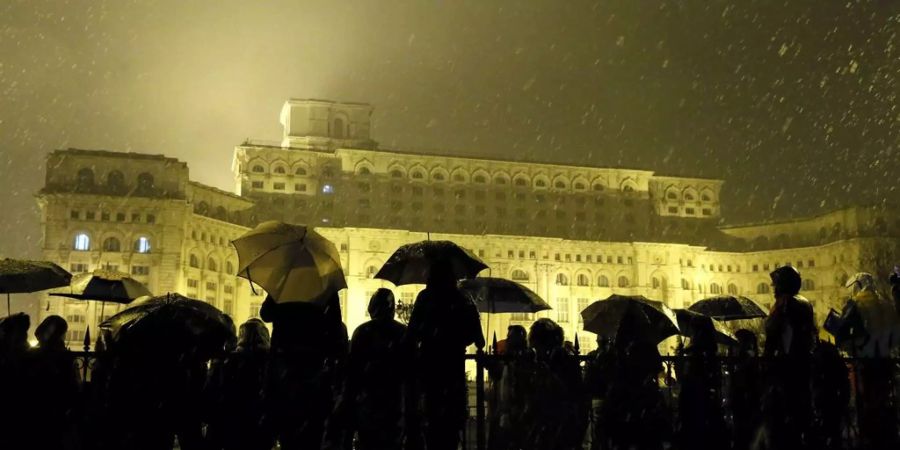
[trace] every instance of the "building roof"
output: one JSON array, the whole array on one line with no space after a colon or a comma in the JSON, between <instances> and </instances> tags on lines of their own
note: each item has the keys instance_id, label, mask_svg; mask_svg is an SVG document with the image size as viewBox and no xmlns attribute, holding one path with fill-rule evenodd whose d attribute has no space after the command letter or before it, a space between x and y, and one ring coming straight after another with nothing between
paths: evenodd
<instances>
[{"instance_id":1,"label":"building roof","mask_svg":"<svg viewBox=\"0 0 900 450\"><path fill-rule=\"evenodd\" d=\"M214 192L216 194L225 196L251 204L254 203L251 199L230 192L211 186L207 185L194 181L189 181L189 184L194 187Z\"/></svg>"},{"instance_id":2,"label":"building roof","mask_svg":"<svg viewBox=\"0 0 900 450\"><path fill-rule=\"evenodd\" d=\"M159 154L150 154L131 152L124 152L103 150L68 148L54 150L50 155L63 154L73 154L89 156L108 157L128 159L136 159L162 161L186 165L186 163L174 158Z\"/></svg>"}]
</instances>

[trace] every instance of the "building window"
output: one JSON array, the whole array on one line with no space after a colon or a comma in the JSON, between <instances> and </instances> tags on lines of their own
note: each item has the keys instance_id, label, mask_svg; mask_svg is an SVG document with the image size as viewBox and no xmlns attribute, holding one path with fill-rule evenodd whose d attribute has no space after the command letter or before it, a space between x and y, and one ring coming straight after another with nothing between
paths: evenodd
<instances>
[{"instance_id":1,"label":"building window","mask_svg":"<svg viewBox=\"0 0 900 450\"><path fill-rule=\"evenodd\" d=\"M70 266L70 272L73 273L80 273L87 272L88 268L87 264L83 263L72 263Z\"/></svg>"},{"instance_id":2,"label":"building window","mask_svg":"<svg viewBox=\"0 0 900 450\"><path fill-rule=\"evenodd\" d=\"M629 279L625 276L620 276L618 279L618 287L625 288L629 287L630 281L629 283Z\"/></svg>"},{"instance_id":3,"label":"building window","mask_svg":"<svg viewBox=\"0 0 900 450\"><path fill-rule=\"evenodd\" d=\"M762 282L757 285L757 294L768 294L770 291L770 286L767 282Z\"/></svg>"},{"instance_id":4,"label":"building window","mask_svg":"<svg viewBox=\"0 0 900 450\"><path fill-rule=\"evenodd\" d=\"M217 288L217 284L214 282L207 282L206 285L206 289L211 291L215 291Z\"/></svg>"},{"instance_id":5,"label":"building window","mask_svg":"<svg viewBox=\"0 0 900 450\"><path fill-rule=\"evenodd\" d=\"M802 282L802 289L805 290L809 291L817 289L816 288L815 283L813 280L807 279L803 279Z\"/></svg>"},{"instance_id":6,"label":"building window","mask_svg":"<svg viewBox=\"0 0 900 450\"><path fill-rule=\"evenodd\" d=\"M486 177L480 174L479 174L472 178L475 183L483 184L487 182Z\"/></svg>"},{"instance_id":7,"label":"building window","mask_svg":"<svg viewBox=\"0 0 900 450\"><path fill-rule=\"evenodd\" d=\"M252 168L252 172L257 173L264 173L265 171L264 167L261 165L254 165Z\"/></svg>"},{"instance_id":8,"label":"building window","mask_svg":"<svg viewBox=\"0 0 900 450\"><path fill-rule=\"evenodd\" d=\"M285 183L281 182L276 182L274 183L273 184L273 189L276 190L285 190Z\"/></svg>"},{"instance_id":9,"label":"building window","mask_svg":"<svg viewBox=\"0 0 900 450\"><path fill-rule=\"evenodd\" d=\"M193 288L195 289L199 287L199 280L193 279L189 279L188 278L187 283L188 288Z\"/></svg>"},{"instance_id":10,"label":"building window","mask_svg":"<svg viewBox=\"0 0 900 450\"><path fill-rule=\"evenodd\" d=\"M688 215L695 215L695 209L689 207L685 209L685 213Z\"/></svg>"},{"instance_id":11,"label":"building window","mask_svg":"<svg viewBox=\"0 0 900 450\"><path fill-rule=\"evenodd\" d=\"M569 322L569 305L568 298L557 298L557 304L558 310L557 310L559 322Z\"/></svg>"},{"instance_id":12,"label":"building window","mask_svg":"<svg viewBox=\"0 0 900 450\"><path fill-rule=\"evenodd\" d=\"M251 187L255 189L261 189L264 187L264 183L261 181L252 181L251 183Z\"/></svg>"},{"instance_id":13,"label":"building window","mask_svg":"<svg viewBox=\"0 0 900 450\"><path fill-rule=\"evenodd\" d=\"M80 219L80 212L76 210L72 210L70 213L70 219L74 219L76 220Z\"/></svg>"},{"instance_id":14,"label":"building window","mask_svg":"<svg viewBox=\"0 0 900 450\"><path fill-rule=\"evenodd\" d=\"M193 268L200 268L199 259L196 255L192 254L189 257L189 266Z\"/></svg>"},{"instance_id":15,"label":"building window","mask_svg":"<svg viewBox=\"0 0 900 450\"><path fill-rule=\"evenodd\" d=\"M213 258L208 258L207 269L208 270L213 271L217 271L218 269L216 260Z\"/></svg>"},{"instance_id":16,"label":"building window","mask_svg":"<svg viewBox=\"0 0 900 450\"><path fill-rule=\"evenodd\" d=\"M112 252L121 252L121 244L119 240L115 237L111 237L104 240L102 247L103 251Z\"/></svg>"},{"instance_id":17,"label":"building window","mask_svg":"<svg viewBox=\"0 0 900 450\"><path fill-rule=\"evenodd\" d=\"M589 277L585 274L579 274L577 277L577 282L578 286L589 286Z\"/></svg>"},{"instance_id":18,"label":"building window","mask_svg":"<svg viewBox=\"0 0 900 450\"><path fill-rule=\"evenodd\" d=\"M562 286L567 286L569 285L569 281L567 276L566 275L562 273L558 273L556 277L556 284Z\"/></svg>"},{"instance_id":19,"label":"building window","mask_svg":"<svg viewBox=\"0 0 900 450\"><path fill-rule=\"evenodd\" d=\"M82 191L91 189L94 185L94 171L88 168L83 168L77 172L76 190Z\"/></svg>"},{"instance_id":20,"label":"building window","mask_svg":"<svg viewBox=\"0 0 900 450\"><path fill-rule=\"evenodd\" d=\"M729 283L727 287L727 290L728 294L733 295L738 295L739 291L738 287L734 284L733 283Z\"/></svg>"},{"instance_id":21,"label":"building window","mask_svg":"<svg viewBox=\"0 0 900 450\"><path fill-rule=\"evenodd\" d=\"M89 220L94 220L96 217L96 215L94 211L87 211L86 214L86 219Z\"/></svg>"},{"instance_id":22,"label":"building window","mask_svg":"<svg viewBox=\"0 0 900 450\"><path fill-rule=\"evenodd\" d=\"M126 218L126 215L123 213L117 213L116 216L116 221L119 222L124 222Z\"/></svg>"},{"instance_id":23,"label":"building window","mask_svg":"<svg viewBox=\"0 0 900 450\"><path fill-rule=\"evenodd\" d=\"M708 208L704 208L702 209L702 213L704 216L708 216L712 215L712 210Z\"/></svg>"},{"instance_id":24,"label":"building window","mask_svg":"<svg viewBox=\"0 0 900 450\"><path fill-rule=\"evenodd\" d=\"M105 211L104 211L102 212L101 213L101 221L109 221L110 219L110 213Z\"/></svg>"},{"instance_id":25,"label":"building window","mask_svg":"<svg viewBox=\"0 0 900 450\"><path fill-rule=\"evenodd\" d=\"M669 206L668 209L668 213L673 214L677 214L679 210L679 208L675 206Z\"/></svg>"},{"instance_id":26,"label":"building window","mask_svg":"<svg viewBox=\"0 0 900 450\"><path fill-rule=\"evenodd\" d=\"M85 233L80 233L75 236L73 246L74 250L81 251L86 251L90 249L90 237Z\"/></svg>"},{"instance_id":27,"label":"building window","mask_svg":"<svg viewBox=\"0 0 900 450\"><path fill-rule=\"evenodd\" d=\"M155 215L149 214L147 214L146 219L146 223L150 224L154 224L155 222Z\"/></svg>"},{"instance_id":28,"label":"building window","mask_svg":"<svg viewBox=\"0 0 900 450\"><path fill-rule=\"evenodd\" d=\"M294 171L295 175L304 176L305 176L309 173L308 172L304 167L299 167Z\"/></svg>"},{"instance_id":29,"label":"building window","mask_svg":"<svg viewBox=\"0 0 900 450\"><path fill-rule=\"evenodd\" d=\"M533 319L533 314L531 313L512 313L510 316L510 320L513 321L532 321Z\"/></svg>"},{"instance_id":30,"label":"building window","mask_svg":"<svg viewBox=\"0 0 900 450\"><path fill-rule=\"evenodd\" d=\"M150 267L149 266L141 265L133 265L131 268L131 275L145 276L149 275L150 271Z\"/></svg>"},{"instance_id":31,"label":"building window","mask_svg":"<svg viewBox=\"0 0 900 450\"><path fill-rule=\"evenodd\" d=\"M722 287L719 285L715 283L711 283L710 286L710 293L713 294L722 294Z\"/></svg>"},{"instance_id":32,"label":"building window","mask_svg":"<svg viewBox=\"0 0 900 450\"><path fill-rule=\"evenodd\" d=\"M277 166L274 170L274 173L277 174L285 174L286 172L285 168L281 166Z\"/></svg>"}]
</instances>

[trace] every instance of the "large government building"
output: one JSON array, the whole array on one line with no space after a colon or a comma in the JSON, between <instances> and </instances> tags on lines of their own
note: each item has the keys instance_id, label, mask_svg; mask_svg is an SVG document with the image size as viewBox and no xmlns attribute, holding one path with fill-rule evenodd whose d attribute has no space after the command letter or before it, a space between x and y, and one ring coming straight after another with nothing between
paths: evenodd
<instances>
[{"instance_id":1,"label":"large government building","mask_svg":"<svg viewBox=\"0 0 900 450\"><path fill-rule=\"evenodd\" d=\"M106 267L129 273L157 294L176 292L209 302L233 316L238 323L257 314L264 295L236 276L237 258L230 241L261 221L272 219L315 226L339 248L349 288L341 294L344 318L350 330L366 320L367 299L377 288L391 285L372 276L399 245L426 239L449 239L472 250L491 266L483 275L511 278L530 287L554 307L537 315L558 320L571 340L578 332L583 351L594 345L581 329L579 311L593 301L614 293L641 294L679 308L714 294L744 294L766 305L772 304L768 272L781 265L792 264L804 274L803 294L814 302L819 319L843 302L845 280L859 269L886 274L900 257L900 210L882 206L858 206L782 222L720 226L721 180L664 176L645 170L605 168L400 152L382 149L371 138L370 104L290 99L282 108L283 140L279 143L245 142L235 148L232 164L235 185L231 193L191 181L186 163L160 155L72 149L54 151L48 158L46 184L37 196L43 224L43 256L76 273ZM48 297L41 314L60 314L70 322L69 340L74 347L102 320L97 305ZM530 324L533 315L507 314L484 319L486 328L502 335L509 323ZM399 300L409 305L421 286L394 287ZM119 309L106 305L107 316Z\"/></svg>"}]
</instances>

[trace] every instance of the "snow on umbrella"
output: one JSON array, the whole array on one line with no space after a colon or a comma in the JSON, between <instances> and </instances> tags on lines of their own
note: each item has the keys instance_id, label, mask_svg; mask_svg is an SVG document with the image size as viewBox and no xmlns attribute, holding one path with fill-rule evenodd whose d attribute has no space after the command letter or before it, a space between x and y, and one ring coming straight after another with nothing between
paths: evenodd
<instances>
[{"instance_id":1,"label":"snow on umbrella","mask_svg":"<svg viewBox=\"0 0 900 450\"><path fill-rule=\"evenodd\" d=\"M479 312L492 313L534 313L539 311L551 309L549 305L535 293L527 287L513 281L500 278L480 277L459 281L460 290L475 302Z\"/></svg>"},{"instance_id":2,"label":"snow on umbrella","mask_svg":"<svg viewBox=\"0 0 900 450\"><path fill-rule=\"evenodd\" d=\"M708 316L685 309L674 309L681 335L691 338L694 338L700 327L709 326L714 329L716 343L727 345L737 345L738 341L730 331L722 324L718 321Z\"/></svg>"},{"instance_id":3,"label":"snow on umbrella","mask_svg":"<svg viewBox=\"0 0 900 450\"><path fill-rule=\"evenodd\" d=\"M767 315L761 307L749 298L741 296L724 295L720 296L712 297L698 301L687 308L688 310L708 316L714 319L724 321L739 320L759 318L765 318Z\"/></svg>"},{"instance_id":4,"label":"snow on umbrella","mask_svg":"<svg viewBox=\"0 0 900 450\"><path fill-rule=\"evenodd\" d=\"M294 302L308 302L321 298L325 293L342 289L347 287L342 268L339 254L334 244L307 226L287 224L275 221L263 223L232 242L237 251L240 263L237 275L261 286L277 303Z\"/></svg>"},{"instance_id":5,"label":"snow on umbrella","mask_svg":"<svg viewBox=\"0 0 900 450\"><path fill-rule=\"evenodd\" d=\"M649 341L655 344L680 332L674 312L661 302L648 299L642 296L627 296L614 294L606 299L595 301L581 312L584 324L584 330L615 340L620 338L629 339L641 339Z\"/></svg>"},{"instance_id":6,"label":"snow on umbrella","mask_svg":"<svg viewBox=\"0 0 900 450\"><path fill-rule=\"evenodd\" d=\"M439 264L447 264L457 280L474 277L488 266L471 252L450 241L432 241L428 240L404 245L395 251L374 277L389 281L396 285L417 284L423 284L427 282L434 267Z\"/></svg>"},{"instance_id":7,"label":"snow on umbrella","mask_svg":"<svg viewBox=\"0 0 900 450\"><path fill-rule=\"evenodd\" d=\"M80 274L73 277L69 287L50 294L52 296L59 296L83 300L91 300L127 304L140 297L151 296L151 292L140 282L121 272L103 269L99 269L92 272Z\"/></svg>"},{"instance_id":8,"label":"snow on umbrella","mask_svg":"<svg viewBox=\"0 0 900 450\"><path fill-rule=\"evenodd\" d=\"M10 293L30 293L65 286L70 283L72 275L61 267L51 262L41 261L19 260L6 258L0 261L0 293L7 293L7 303L8 313L10 313Z\"/></svg>"},{"instance_id":9,"label":"snow on umbrella","mask_svg":"<svg viewBox=\"0 0 900 450\"><path fill-rule=\"evenodd\" d=\"M209 354L222 349L226 339L231 333L229 321L221 311L205 302L170 293L165 295L143 299L134 302L127 308L101 323L100 328L108 333L113 343L119 348L130 346L138 346L142 348L176 348L180 350L195 350Z\"/></svg>"}]
</instances>

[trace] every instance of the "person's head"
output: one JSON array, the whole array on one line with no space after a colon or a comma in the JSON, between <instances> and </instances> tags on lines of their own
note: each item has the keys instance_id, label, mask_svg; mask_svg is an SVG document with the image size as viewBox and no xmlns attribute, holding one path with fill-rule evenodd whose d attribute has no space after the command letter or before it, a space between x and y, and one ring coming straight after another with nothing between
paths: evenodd
<instances>
[{"instance_id":1,"label":"person's head","mask_svg":"<svg viewBox=\"0 0 900 450\"><path fill-rule=\"evenodd\" d=\"M625 366L630 376L634 377L634 381L638 381L642 382L647 380L656 378L662 369L662 359L659 353L657 346L644 340L636 340L627 345L625 352Z\"/></svg>"},{"instance_id":2,"label":"person's head","mask_svg":"<svg viewBox=\"0 0 900 450\"><path fill-rule=\"evenodd\" d=\"M383 288L379 288L373 295L370 300L368 306L368 313L373 320L390 320L394 318L396 308L395 297L393 293L390 289Z\"/></svg>"},{"instance_id":3,"label":"person's head","mask_svg":"<svg viewBox=\"0 0 900 450\"><path fill-rule=\"evenodd\" d=\"M561 348L563 344L563 331L555 322L548 318L542 318L535 321L530 328L528 339L529 346L537 352L549 352L557 348Z\"/></svg>"},{"instance_id":4,"label":"person's head","mask_svg":"<svg viewBox=\"0 0 900 450\"><path fill-rule=\"evenodd\" d=\"M240 351L244 351L256 349L263 350L268 350L270 343L270 335L268 329L260 319L252 318L242 324L239 329L237 349Z\"/></svg>"},{"instance_id":5,"label":"person's head","mask_svg":"<svg viewBox=\"0 0 900 450\"><path fill-rule=\"evenodd\" d=\"M745 355L753 356L758 354L758 342L756 334L752 331L748 329L740 329L735 332L735 337L738 342L738 354Z\"/></svg>"},{"instance_id":6,"label":"person's head","mask_svg":"<svg viewBox=\"0 0 900 450\"><path fill-rule=\"evenodd\" d=\"M778 296L784 295L793 296L799 293L802 283L801 275L797 269L792 266L786 265L778 268L771 272L770 276L775 295Z\"/></svg>"},{"instance_id":7,"label":"person's head","mask_svg":"<svg viewBox=\"0 0 900 450\"><path fill-rule=\"evenodd\" d=\"M876 280L872 274L864 272L858 272L853 277L848 280L845 286L849 289L849 293L852 299L853 298L857 297L860 293L868 291L873 293L877 292Z\"/></svg>"},{"instance_id":8,"label":"person's head","mask_svg":"<svg viewBox=\"0 0 900 450\"><path fill-rule=\"evenodd\" d=\"M527 346L527 331L522 325L510 325L507 332L506 343L508 352L512 352L524 350Z\"/></svg>"},{"instance_id":9,"label":"person's head","mask_svg":"<svg viewBox=\"0 0 900 450\"><path fill-rule=\"evenodd\" d=\"M455 277L451 263L446 260L439 260L431 265L428 275L428 279L426 283L427 287L436 288L441 288L456 287L457 280Z\"/></svg>"},{"instance_id":10,"label":"person's head","mask_svg":"<svg viewBox=\"0 0 900 450\"><path fill-rule=\"evenodd\" d=\"M0 343L2 343L4 351L17 350L22 350L27 348L28 330L30 327L30 318L27 314L21 313L16 313L0 320Z\"/></svg>"},{"instance_id":11,"label":"person's head","mask_svg":"<svg viewBox=\"0 0 900 450\"><path fill-rule=\"evenodd\" d=\"M47 317L39 324L35 330L34 335L38 342L40 347L64 347L65 343L65 336L68 329L68 325L65 319L57 315L52 315Z\"/></svg>"}]
</instances>

